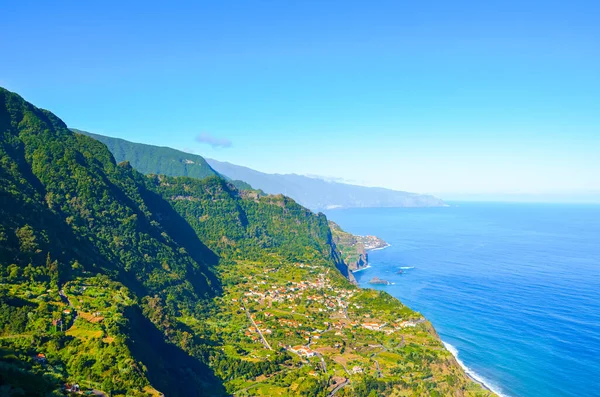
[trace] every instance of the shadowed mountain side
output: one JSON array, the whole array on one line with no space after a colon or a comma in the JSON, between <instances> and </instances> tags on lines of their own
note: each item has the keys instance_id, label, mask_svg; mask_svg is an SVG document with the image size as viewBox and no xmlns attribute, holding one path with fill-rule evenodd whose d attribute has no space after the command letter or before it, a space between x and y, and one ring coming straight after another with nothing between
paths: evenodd
<instances>
[{"instance_id":1,"label":"shadowed mountain side","mask_svg":"<svg viewBox=\"0 0 600 397\"><path fill-rule=\"evenodd\" d=\"M147 376L152 385L167 396L182 397L189 397L228 396L220 379L216 377L212 369L198 359L191 356L176 345L165 342L163 333L135 307L131 307L126 310L125 314L130 323L130 341L128 346L136 360L143 362L147 369Z\"/></svg>"},{"instance_id":2,"label":"shadowed mountain side","mask_svg":"<svg viewBox=\"0 0 600 397\"><path fill-rule=\"evenodd\" d=\"M167 232L196 262L202 266L201 273L192 268L187 268L192 276L188 278L194 285L198 293L209 288L202 279L209 279L211 288L218 294L221 292L220 281L211 268L218 265L219 257L211 250L199 239L194 230L184 218L178 213L173 208L165 199L153 191L146 189L141 189L140 193L151 212L160 220L162 226Z\"/></svg>"},{"instance_id":3,"label":"shadowed mountain side","mask_svg":"<svg viewBox=\"0 0 600 397\"><path fill-rule=\"evenodd\" d=\"M195 359L186 358L177 351L176 342L185 338L187 328L172 319L181 312L202 316L206 307L203 301L221 293L220 282L211 270L218 260L165 200L148 189L147 178L126 164L117 165L107 146L92 138L71 132L56 116L25 101L18 95L0 88L0 274L1 334L8 332L12 337L0 340L0 362L11 366L5 371L15 371L21 367L32 373L39 387L43 387L45 368L31 367L31 356L41 351L51 365L64 369L50 377L56 389L67 380L86 380L107 394L124 391L139 395L150 383L143 368L166 365L172 361L196 372L186 378L184 371L172 377L148 373L168 390L177 390L183 379L190 390L203 390L206 383L221 396L222 384L209 376L199 349ZM169 359L165 362L146 362L130 365L132 352L127 348L129 337L124 314L129 308L151 299L157 300L144 314L160 319L160 332L148 319L134 318L140 332L153 332L163 339L147 345L140 336L133 345L139 348L136 353L158 349ZM2 361L5 351L14 351L13 361ZM197 341L208 348L206 338ZM169 395L191 395L183 391ZM159 215L166 218L165 225L160 222ZM28 343L20 343L23 336Z\"/></svg>"}]
</instances>

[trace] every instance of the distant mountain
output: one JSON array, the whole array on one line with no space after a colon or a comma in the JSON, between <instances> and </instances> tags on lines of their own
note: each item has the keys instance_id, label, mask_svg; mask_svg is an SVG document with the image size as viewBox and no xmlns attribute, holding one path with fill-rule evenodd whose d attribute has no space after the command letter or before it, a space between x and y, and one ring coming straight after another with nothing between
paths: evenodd
<instances>
[{"instance_id":1,"label":"distant mountain","mask_svg":"<svg viewBox=\"0 0 600 397\"><path fill-rule=\"evenodd\" d=\"M434 207L447 205L440 199L430 195L426 195L375 187L367 187L327 181L322 179L293 174L267 174L249 168L206 158L208 163L214 170L231 178L245 181L255 188L260 189L269 194L283 194L292 198L302 205L315 210L338 208L367 207Z\"/></svg>"},{"instance_id":2,"label":"distant mountain","mask_svg":"<svg viewBox=\"0 0 600 397\"><path fill-rule=\"evenodd\" d=\"M322 179L293 174L268 174L245 167L210 159L170 148L130 142L122 139L99 135L75 129L71 131L88 135L106 144L117 162L129 161L134 168L145 174L161 174L171 176L187 176L201 179L208 176L219 175L231 180L238 189L259 189L268 194L283 194L292 198L302 205L316 211L335 208L370 207L431 207L446 206L442 200L433 196L373 187L367 187L327 181Z\"/></svg>"}]
</instances>

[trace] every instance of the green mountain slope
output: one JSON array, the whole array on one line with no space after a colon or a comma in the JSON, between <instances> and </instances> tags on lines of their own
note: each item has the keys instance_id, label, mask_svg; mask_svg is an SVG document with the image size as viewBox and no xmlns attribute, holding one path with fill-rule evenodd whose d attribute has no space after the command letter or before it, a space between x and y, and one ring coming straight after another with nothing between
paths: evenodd
<instances>
[{"instance_id":1,"label":"green mountain slope","mask_svg":"<svg viewBox=\"0 0 600 397\"><path fill-rule=\"evenodd\" d=\"M264 196L255 191L241 191L217 176L201 179L140 174L126 162L117 164L105 145L89 137L73 133L55 116L30 104L17 95L0 88L0 369L0 389L3 394L37 396L60 395L61 384L68 381L116 395L155 396L159 391L168 396L207 396L242 395L281 396L325 396L337 389L337 396L398 395L490 395L469 379L441 343L430 324L386 293L358 289L342 275L348 270L335 246L327 220L282 196Z\"/></svg>"},{"instance_id":2,"label":"green mountain slope","mask_svg":"<svg viewBox=\"0 0 600 397\"><path fill-rule=\"evenodd\" d=\"M0 257L2 275L5 279L0 288L0 297L4 306L0 328L7 339L2 339L3 353L19 360L6 373L43 374L50 383L65 380L90 380L90 385L109 390L140 390L149 386L152 379L164 379L166 392L182 378L199 389L219 390L222 386L204 363L194 360L198 372L190 375L183 362L165 367L163 363L178 355L187 356L180 348L170 352L167 341L178 338L177 330L160 339L155 362L143 363L137 355L152 346L144 338L160 330L146 318L156 312L196 312L199 303L220 292L219 282L210 268L217 259L194 234L170 236L151 211L153 206L171 207L144 188L145 178L126 164L117 165L104 145L86 136L73 134L57 117L25 102L18 96L2 89L0 93L0 129L2 136L0 151L0 240ZM29 395L36 394L26 388L36 383L25 378L18 385ZM40 352L47 355L43 363L35 362L31 357ZM161 357L161 343L170 354ZM59 288L67 293L71 302L59 294ZM26 318L19 322L13 321L24 314ZM170 210L169 215L177 218L176 211ZM131 339L138 331L143 337Z\"/></svg>"},{"instance_id":3,"label":"green mountain slope","mask_svg":"<svg viewBox=\"0 0 600 397\"><path fill-rule=\"evenodd\" d=\"M74 132L91 137L105 144L113 155L117 162L129 162L133 168L144 174L159 174L169 176L187 176L193 178L202 179L211 176L219 176L230 181L235 187L241 190L255 190L247 183L241 180L233 180L226 176L219 173L212 168L203 157L196 155L180 151L167 147L162 147L131 142L119 138L115 138L96 134L76 129L70 129ZM258 193L263 194L265 193L257 189Z\"/></svg>"},{"instance_id":4,"label":"green mountain slope","mask_svg":"<svg viewBox=\"0 0 600 397\"><path fill-rule=\"evenodd\" d=\"M188 176L194 178L202 179L209 176L219 175L201 156L187 153L166 147L161 147L131 142L122 139L109 137L75 129L71 131L89 136L105 144L113 155L117 162L128 161L135 169L144 174L161 174L169 176Z\"/></svg>"}]
</instances>

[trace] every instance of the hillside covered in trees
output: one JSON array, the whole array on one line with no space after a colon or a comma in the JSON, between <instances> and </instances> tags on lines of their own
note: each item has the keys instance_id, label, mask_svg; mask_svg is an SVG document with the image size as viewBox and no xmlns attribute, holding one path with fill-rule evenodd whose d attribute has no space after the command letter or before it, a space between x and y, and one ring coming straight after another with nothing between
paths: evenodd
<instances>
[{"instance_id":1,"label":"hillside covered in trees","mask_svg":"<svg viewBox=\"0 0 600 397\"><path fill-rule=\"evenodd\" d=\"M125 161L129 161L135 169L144 174L161 174L171 176L187 176L201 179L210 176L220 175L201 156L190 153L183 152L167 147L163 147L131 142L123 139L110 137L99 135L84 131L73 129L71 131L89 136L104 143L108 148L118 162Z\"/></svg>"},{"instance_id":2,"label":"hillside covered in trees","mask_svg":"<svg viewBox=\"0 0 600 397\"><path fill-rule=\"evenodd\" d=\"M343 276L349 271L334 243L326 216L315 214L285 196L266 196L254 190L241 190L214 173L205 179L141 174L127 162L116 163L107 147L93 138L70 131L59 118L24 101L20 96L0 88L0 388L2 395L59 396L74 384L111 395L144 396L250 396L326 396L336 390L338 396L451 395L464 396L491 395L466 376L426 320L385 293L357 288Z\"/></svg>"}]
</instances>

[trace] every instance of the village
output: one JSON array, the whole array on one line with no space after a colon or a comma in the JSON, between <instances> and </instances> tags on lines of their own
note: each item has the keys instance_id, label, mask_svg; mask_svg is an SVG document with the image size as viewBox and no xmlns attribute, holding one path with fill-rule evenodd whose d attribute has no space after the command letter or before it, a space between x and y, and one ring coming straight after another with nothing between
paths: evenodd
<instances>
[{"instance_id":1,"label":"village","mask_svg":"<svg viewBox=\"0 0 600 397\"><path fill-rule=\"evenodd\" d=\"M317 357L323 362L322 368L325 372L325 365L320 352L332 348L343 351L348 336L354 334L359 330L375 332L386 335L390 335L407 328L412 328L425 321L423 318L398 318L388 321L372 318L371 313L362 313L363 306L355 296L363 290L334 285L329 275L329 268L323 272L323 267L301 263L296 265L298 269L305 270L310 277L305 277L300 281L282 280L274 269L268 269L261 274L247 275L241 296L230 298L233 304L239 304L246 312L251 322L244 334L254 342L262 344L270 349L274 343L302 359ZM346 371L356 375L363 372L363 367L356 365ZM275 337L276 334L285 336L286 342L278 341L281 337ZM331 336L325 339L324 334Z\"/></svg>"}]
</instances>

